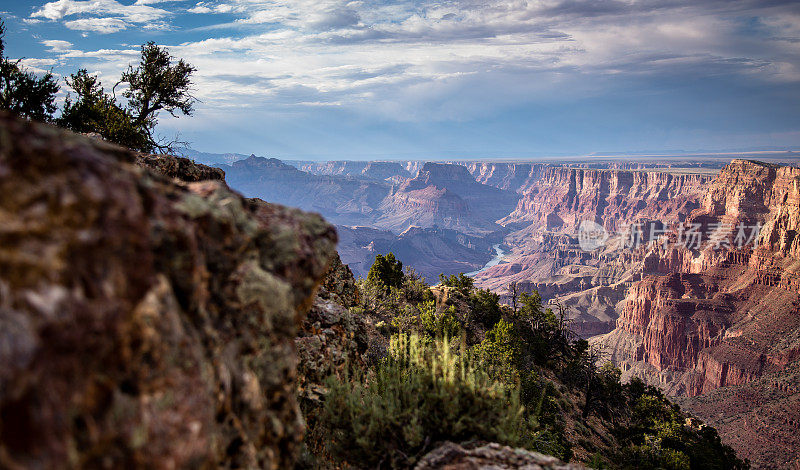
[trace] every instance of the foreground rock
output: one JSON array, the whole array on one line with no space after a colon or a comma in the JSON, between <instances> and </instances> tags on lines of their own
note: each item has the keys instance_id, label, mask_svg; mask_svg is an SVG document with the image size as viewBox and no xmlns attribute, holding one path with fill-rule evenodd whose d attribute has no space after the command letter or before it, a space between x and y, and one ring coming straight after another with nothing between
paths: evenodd
<instances>
[{"instance_id":1,"label":"foreground rock","mask_svg":"<svg viewBox=\"0 0 800 470\"><path fill-rule=\"evenodd\" d=\"M44 126L0 115L0 434L0 468L151 468L288 467L293 462L303 429L295 394L296 359L294 341L297 327L335 250L335 231L319 217L241 197L218 179L184 183L134 164L138 156L116 147ZM143 163L191 180L202 180L207 170L188 166L184 169L152 161Z\"/></svg>"},{"instance_id":2,"label":"foreground rock","mask_svg":"<svg viewBox=\"0 0 800 470\"><path fill-rule=\"evenodd\" d=\"M417 470L432 470L436 469L457 470L502 469L538 470L542 469L559 470L582 470L583 466L572 464L567 464L554 457L522 449L515 449L494 443L483 445L478 447L466 448L454 443L447 442L425 456L415 468Z\"/></svg>"}]
</instances>

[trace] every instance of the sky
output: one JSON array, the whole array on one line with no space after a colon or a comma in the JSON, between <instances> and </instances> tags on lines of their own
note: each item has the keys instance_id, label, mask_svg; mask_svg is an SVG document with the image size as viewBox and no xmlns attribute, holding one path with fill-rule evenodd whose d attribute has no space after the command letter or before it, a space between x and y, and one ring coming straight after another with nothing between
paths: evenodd
<instances>
[{"instance_id":1,"label":"sky","mask_svg":"<svg viewBox=\"0 0 800 470\"><path fill-rule=\"evenodd\" d=\"M731 0L465 0L461 1L285 0L75 0L39 1L0 0L0 13L6 24L6 54L35 71L52 70L62 81L62 98L68 90L62 78L82 68L98 76L109 91L129 64L137 62L141 44L152 40L195 66L193 94L198 100L193 117L161 117L158 130L166 138L178 136L200 152L241 153L299 159L455 158L523 158L540 156L767 148L800 148L800 2Z\"/></svg>"}]
</instances>

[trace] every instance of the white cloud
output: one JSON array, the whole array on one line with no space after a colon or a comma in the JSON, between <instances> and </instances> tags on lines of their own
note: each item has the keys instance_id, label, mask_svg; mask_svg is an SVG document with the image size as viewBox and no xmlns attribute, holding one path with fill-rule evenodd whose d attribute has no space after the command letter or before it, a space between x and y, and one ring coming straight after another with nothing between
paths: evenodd
<instances>
[{"instance_id":1,"label":"white cloud","mask_svg":"<svg viewBox=\"0 0 800 470\"><path fill-rule=\"evenodd\" d=\"M134 5L149 5L162 3L177 2L181 2L186 0L137 0Z\"/></svg>"},{"instance_id":2,"label":"white cloud","mask_svg":"<svg viewBox=\"0 0 800 470\"><path fill-rule=\"evenodd\" d=\"M149 0L140 0L131 5L124 5L115 0L59 0L47 3L32 13L30 19L35 20L42 18L53 21L60 21L73 16L80 16L75 19L64 21L65 26L71 29L104 33L112 33L127 29L132 25L164 24L162 20L171 15L168 11L147 5L154 3L163 3L163 1Z\"/></svg>"},{"instance_id":3,"label":"white cloud","mask_svg":"<svg viewBox=\"0 0 800 470\"><path fill-rule=\"evenodd\" d=\"M72 20L64 22L65 26L70 29L82 31L90 31L104 34L113 33L124 30L128 27L128 24L123 20L116 18L92 18L90 19L82 19Z\"/></svg>"},{"instance_id":4,"label":"white cloud","mask_svg":"<svg viewBox=\"0 0 800 470\"><path fill-rule=\"evenodd\" d=\"M71 50L73 46L72 42L61 40L43 40L42 44L49 48L50 52L57 53L62 53Z\"/></svg>"},{"instance_id":5,"label":"white cloud","mask_svg":"<svg viewBox=\"0 0 800 470\"><path fill-rule=\"evenodd\" d=\"M190 13L200 14L217 13L232 13L236 8L232 5L224 3L215 5L211 5L210 3L206 2L199 2L193 7L187 10Z\"/></svg>"},{"instance_id":6,"label":"white cloud","mask_svg":"<svg viewBox=\"0 0 800 470\"><path fill-rule=\"evenodd\" d=\"M213 12L214 11L210 8L206 6L201 4L197 4L196 6L187 10L189 13L204 14Z\"/></svg>"},{"instance_id":7,"label":"white cloud","mask_svg":"<svg viewBox=\"0 0 800 470\"><path fill-rule=\"evenodd\" d=\"M22 65L29 68L36 68L41 70L45 67L50 67L55 66L58 62L57 60L48 58L46 59L25 58L21 60Z\"/></svg>"}]
</instances>

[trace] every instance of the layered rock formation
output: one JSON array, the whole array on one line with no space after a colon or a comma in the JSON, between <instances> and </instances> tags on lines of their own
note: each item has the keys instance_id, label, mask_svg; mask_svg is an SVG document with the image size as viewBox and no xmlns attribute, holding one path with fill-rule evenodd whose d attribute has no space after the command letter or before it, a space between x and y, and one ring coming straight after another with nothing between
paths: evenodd
<instances>
[{"instance_id":1,"label":"layered rock formation","mask_svg":"<svg viewBox=\"0 0 800 470\"><path fill-rule=\"evenodd\" d=\"M508 224L532 223L552 229L576 230L581 221L590 220L599 224L610 230L618 230L624 225L643 219L658 220L665 223L681 221L699 206L698 201L711 177L697 174L673 174L658 172L582 169L564 167L544 168L541 178L526 191L513 212L503 219L501 223Z\"/></svg>"},{"instance_id":2,"label":"layered rock formation","mask_svg":"<svg viewBox=\"0 0 800 470\"><path fill-rule=\"evenodd\" d=\"M382 161L330 161L326 162L321 162L307 163L300 165L300 169L306 172L317 175L328 175L361 177L376 180L384 180L397 177L402 178L409 178L414 175L406 168L406 162Z\"/></svg>"},{"instance_id":3,"label":"layered rock formation","mask_svg":"<svg viewBox=\"0 0 800 470\"><path fill-rule=\"evenodd\" d=\"M543 177L545 169L554 166L553 164L539 163L509 163L487 162L468 162L464 164L472 175L478 182L496 187L500 189L509 190L520 193L524 193L531 186L537 182Z\"/></svg>"},{"instance_id":4,"label":"layered rock formation","mask_svg":"<svg viewBox=\"0 0 800 470\"><path fill-rule=\"evenodd\" d=\"M209 468L232 467L289 468L294 460L303 427L296 399L294 335L333 254L336 240L334 229L319 217L239 196L220 181L218 172L179 161L178 167L153 156L139 160L154 170L136 166L137 154L49 127L0 115L0 362L0 466L6 468ZM160 173L200 182L182 182Z\"/></svg>"},{"instance_id":5,"label":"layered rock formation","mask_svg":"<svg viewBox=\"0 0 800 470\"><path fill-rule=\"evenodd\" d=\"M575 168L566 166L532 165L526 181L526 188L515 210L500 221L507 227L515 230L505 237L505 243L512 248L511 253L498 265L479 274L475 279L478 285L504 293L510 282L516 282L521 292L536 290L546 299L553 299L565 306L573 319L573 328L581 335L587 337L612 330L630 285L641 278L645 261L645 253L632 247L620 248L626 237L620 231L640 223L648 234L683 220L700 204L710 177L702 174L684 173L677 174L642 171ZM609 231L609 238L603 249L587 250L580 245L577 232L580 224L588 220Z\"/></svg>"},{"instance_id":6,"label":"layered rock formation","mask_svg":"<svg viewBox=\"0 0 800 470\"><path fill-rule=\"evenodd\" d=\"M419 171L416 177L405 182L388 198L381 205L382 215L375 222L376 226L397 232L401 232L412 226L454 229L466 234L475 235L486 235L501 228L494 222L507 214L516 203L518 197L515 193L478 183L464 166L450 164L426 163Z\"/></svg>"},{"instance_id":7,"label":"layered rock formation","mask_svg":"<svg viewBox=\"0 0 800 470\"><path fill-rule=\"evenodd\" d=\"M796 368L800 355L800 260L796 236L800 214L800 168L782 167L751 161L733 160L710 186L701 206L669 237L677 242L681 227L696 226L705 236L699 248L673 242L669 249L653 249L645 256L645 277L630 289L614 331L597 340L611 350L614 361L623 367L626 376L636 375L663 387L671 394L694 397L728 386L724 408L750 407L761 392L744 385L767 376L781 383L785 371ZM757 427L745 419L745 430L733 430L742 420L729 420L727 414L712 413L706 398L685 401L688 407L719 428L723 435L739 432L739 439L731 443L746 455L753 450L752 441L766 438L763 434L756 438ZM765 424L798 418L794 394L771 398L759 418ZM786 464L791 455L785 451L775 451L766 461L755 455L757 465ZM768 435L777 449L787 449L784 441L793 439L780 426ZM763 226L759 238L750 238L753 228ZM754 433L748 438L743 432Z\"/></svg>"}]
</instances>

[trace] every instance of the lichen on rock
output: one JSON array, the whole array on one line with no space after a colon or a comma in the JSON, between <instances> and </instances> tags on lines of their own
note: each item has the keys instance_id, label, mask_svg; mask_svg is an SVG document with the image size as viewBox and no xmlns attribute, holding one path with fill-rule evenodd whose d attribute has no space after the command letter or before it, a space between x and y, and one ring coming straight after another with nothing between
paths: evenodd
<instances>
[{"instance_id":1,"label":"lichen on rock","mask_svg":"<svg viewBox=\"0 0 800 470\"><path fill-rule=\"evenodd\" d=\"M104 142L0 114L0 403L0 468L104 467L285 468L293 462L304 427L296 399L295 333L335 252L335 230L318 216L243 197L229 189L216 171L166 157L144 157Z\"/></svg>"}]
</instances>

